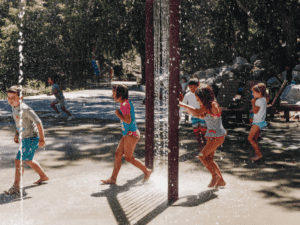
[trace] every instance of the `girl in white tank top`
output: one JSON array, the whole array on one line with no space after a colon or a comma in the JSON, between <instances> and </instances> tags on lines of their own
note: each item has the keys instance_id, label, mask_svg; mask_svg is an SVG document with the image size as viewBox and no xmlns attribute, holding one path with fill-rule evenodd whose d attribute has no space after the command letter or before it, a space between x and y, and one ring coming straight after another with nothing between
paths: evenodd
<instances>
[{"instance_id":1,"label":"girl in white tank top","mask_svg":"<svg viewBox=\"0 0 300 225\"><path fill-rule=\"evenodd\" d=\"M254 117L251 129L248 138L248 140L252 146L255 151L255 156L249 159L252 161L256 161L260 160L263 156L260 150L260 148L258 142L258 138L260 134L261 130L262 130L267 126L266 119L267 104L266 95L266 85L262 83L260 83L252 87L252 90L254 98L251 100L252 106L252 110L254 114Z\"/></svg>"}]
</instances>

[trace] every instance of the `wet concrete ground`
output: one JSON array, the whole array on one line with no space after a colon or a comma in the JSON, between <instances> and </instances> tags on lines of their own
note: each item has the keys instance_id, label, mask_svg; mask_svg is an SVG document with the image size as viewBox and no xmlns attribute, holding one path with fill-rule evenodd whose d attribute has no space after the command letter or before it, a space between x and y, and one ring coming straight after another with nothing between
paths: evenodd
<instances>
[{"instance_id":1,"label":"wet concrete ground","mask_svg":"<svg viewBox=\"0 0 300 225\"><path fill-rule=\"evenodd\" d=\"M14 196L10 197L0 194L0 224L36 224L175 224L270 224L274 225L285 224L293 225L299 224L300 214L300 142L298 136L300 129L295 123L286 124L279 120L269 122L268 129L263 131L260 142L265 159L258 163L252 164L247 159L253 155L253 150L246 140L250 129L249 125L230 123L227 128L228 134L224 143L218 150L215 156L215 160L220 167L227 185L222 189L209 189L210 175L199 161L194 160L194 150L198 147L191 127L187 124L181 124L180 130L179 200L172 204L168 204L167 197L167 159L163 156L155 158L154 172L148 183L141 184L143 176L142 172L124 160L116 185L101 185L100 179L110 178L113 166L115 150L121 137L119 121L96 118L77 118L72 121L68 121L64 118L54 119L47 111L39 113L44 125L47 146L43 149L38 149L35 155L35 159L40 162L50 179L46 184L40 185L31 184L38 179L38 175L28 167L25 168L24 181L25 196L23 201ZM1 117L0 134L1 143L0 150L0 192L6 190L12 185L14 176L14 160L18 146L13 143L13 122L11 117ZM144 162L144 137L137 145L135 156ZM145 130L144 123L138 123L143 137Z\"/></svg>"}]
</instances>

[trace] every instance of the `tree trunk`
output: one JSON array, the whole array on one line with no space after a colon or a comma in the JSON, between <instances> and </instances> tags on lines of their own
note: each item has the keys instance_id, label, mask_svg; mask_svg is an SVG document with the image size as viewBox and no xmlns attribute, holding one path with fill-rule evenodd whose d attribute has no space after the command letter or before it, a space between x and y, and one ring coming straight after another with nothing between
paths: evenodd
<instances>
[{"instance_id":1,"label":"tree trunk","mask_svg":"<svg viewBox=\"0 0 300 225\"><path fill-rule=\"evenodd\" d=\"M142 77L145 82L146 86L146 119L145 124L146 122L145 141L145 163L148 168L153 169L154 155L154 51L153 44L154 46L153 27L153 0L146 0L146 24L145 22L146 27L145 48L146 53L141 55ZM145 74L147 70L147 77ZM147 59L147 64L146 62Z\"/></svg>"}]
</instances>

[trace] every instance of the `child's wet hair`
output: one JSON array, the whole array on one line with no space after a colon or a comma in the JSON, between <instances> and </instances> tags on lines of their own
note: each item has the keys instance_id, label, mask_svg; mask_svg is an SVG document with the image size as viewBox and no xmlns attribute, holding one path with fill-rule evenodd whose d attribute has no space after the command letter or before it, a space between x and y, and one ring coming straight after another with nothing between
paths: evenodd
<instances>
[{"instance_id":1,"label":"child's wet hair","mask_svg":"<svg viewBox=\"0 0 300 225\"><path fill-rule=\"evenodd\" d=\"M17 93L20 98L20 94L22 90L22 87L19 85L13 85L15 86L11 86L7 91L7 93Z\"/></svg>"},{"instance_id":2,"label":"child's wet hair","mask_svg":"<svg viewBox=\"0 0 300 225\"><path fill-rule=\"evenodd\" d=\"M263 83L259 83L257 84L252 87L252 91L253 90L256 92L261 93L261 94L264 98L266 95L266 85Z\"/></svg>"},{"instance_id":3,"label":"child's wet hair","mask_svg":"<svg viewBox=\"0 0 300 225\"><path fill-rule=\"evenodd\" d=\"M118 98L121 97L122 99L123 100L128 99L128 87L124 84L117 84L113 86L113 91L117 92L116 93L116 97Z\"/></svg>"},{"instance_id":4,"label":"child's wet hair","mask_svg":"<svg viewBox=\"0 0 300 225\"><path fill-rule=\"evenodd\" d=\"M206 106L211 112L212 107L212 103L215 99L215 96L213 90L209 86L205 86L203 87L198 87L195 93L200 99L204 106Z\"/></svg>"},{"instance_id":5,"label":"child's wet hair","mask_svg":"<svg viewBox=\"0 0 300 225\"><path fill-rule=\"evenodd\" d=\"M198 87L199 83L199 80L196 78L191 78L188 83L188 85L197 85Z\"/></svg>"}]
</instances>

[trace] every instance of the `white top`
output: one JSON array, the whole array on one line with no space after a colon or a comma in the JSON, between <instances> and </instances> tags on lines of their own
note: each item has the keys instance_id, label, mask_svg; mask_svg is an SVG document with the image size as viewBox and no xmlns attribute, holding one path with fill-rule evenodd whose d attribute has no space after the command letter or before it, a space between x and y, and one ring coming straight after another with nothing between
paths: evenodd
<instances>
[{"instance_id":1,"label":"white top","mask_svg":"<svg viewBox=\"0 0 300 225\"><path fill-rule=\"evenodd\" d=\"M19 121L20 117L20 112L22 109L22 129L23 127L22 137L23 139L27 138L38 137L39 135L38 130L36 125L39 124L43 123L42 122L38 116L36 114L28 105L23 102L17 107L12 107L12 114L18 131L20 127Z\"/></svg>"},{"instance_id":2,"label":"white top","mask_svg":"<svg viewBox=\"0 0 300 225\"><path fill-rule=\"evenodd\" d=\"M266 118L267 105L266 98L264 97L257 99L255 103L255 106L259 106L260 107L259 111L255 114L254 115L253 123L257 123L264 122Z\"/></svg>"},{"instance_id":3,"label":"white top","mask_svg":"<svg viewBox=\"0 0 300 225\"><path fill-rule=\"evenodd\" d=\"M189 93L185 94L184 98L182 102L195 108L198 109L200 108L200 106L196 99L195 94L191 92L187 92ZM179 115L181 118L182 113L184 110L184 108L182 107L180 107Z\"/></svg>"}]
</instances>

